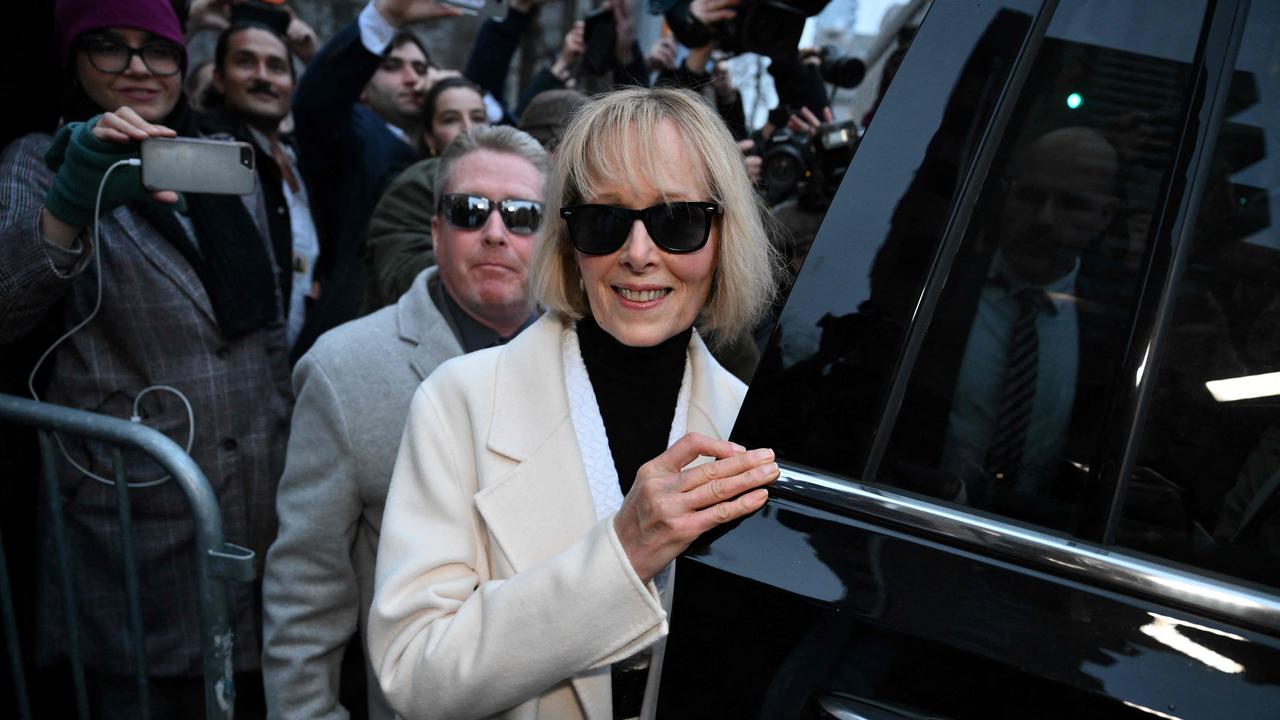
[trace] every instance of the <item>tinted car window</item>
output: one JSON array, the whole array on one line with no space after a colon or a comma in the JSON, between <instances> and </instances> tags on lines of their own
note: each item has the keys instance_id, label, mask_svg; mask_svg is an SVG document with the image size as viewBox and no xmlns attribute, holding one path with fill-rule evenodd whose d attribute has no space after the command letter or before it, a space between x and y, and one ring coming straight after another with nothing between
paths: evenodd
<instances>
[{"instance_id":1,"label":"tinted car window","mask_svg":"<svg viewBox=\"0 0 1280 720\"><path fill-rule=\"evenodd\" d=\"M1123 357L1144 263L1151 244L1149 228L1177 150L1176 139L1192 89L1191 65L1205 12L1205 2L1170 2L1161 18L1162 32L1152 32L1153 19L1120 0L1064 4L1054 15L977 206L952 263L911 376L878 481L1070 532L1075 529L1108 402Z\"/></svg>"},{"instance_id":2,"label":"tinted car window","mask_svg":"<svg viewBox=\"0 0 1280 720\"><path fill-rule=\"evenodd\" d=\"M1117 539L1120 544L1280 587L1280 378L1280 315L1280 235L1272 220L1280 190L1280 5L1255 1L1248 18L1213 160L1210 179L1200 208L1156 378L1141 447L1129 487Z\"/></svg>"},{"instance_id":3,"label":"tinted car window","mask_svg":"<svg viewBox=\"0 0 1280 720\"><path fill-rule=\"evenodd\" d=\"M770 446L784 459L854 477L860 476L912 316L950 215L956 210L966 175L1022 47L1028 38L1041 2L934 3L864 137L825 218L813 250L809 253L754 377L733 437L749 446ZM928 47L927 55L911 53L916 46Z\"/></svg>"}]
</instances>

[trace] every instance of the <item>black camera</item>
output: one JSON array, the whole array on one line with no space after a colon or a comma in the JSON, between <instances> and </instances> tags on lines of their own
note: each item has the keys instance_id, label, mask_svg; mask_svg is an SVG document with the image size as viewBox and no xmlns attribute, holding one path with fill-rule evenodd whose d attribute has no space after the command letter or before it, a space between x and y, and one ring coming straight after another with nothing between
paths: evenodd
<instances>
[{"instance_id":1,"label":"black camera","mask_svg":"<svg viewBox=\"0 0 1280 720\"><path fill-rule=\"evenodd\" d=\"M824 81L841 88L853 88L858 86L866 76L866 65L861 59L851 56L841 56L836 46L826 45L818 51L820 74Z\"/></svg>"},{"instance_id":2,"label":"black camera","mask_svg":"<svg viewBox=\"0 0 1280 720\"><path fill-rule=\"evenodd\" d=\"M853 119L823 124L813 135L784 128L776 130L765 145L762 153L762 178L766 192L766 201L771 205L776 204L798 192L800 201L805 208L815 211L825 209L829 204L853 156L861 137L861 131Z\"/></svg>"},{"instance_id":3,"label":"black camera","mask_svg":"<svg viewBox=\"0 0 1280 720\"><path fill-rule=\"evenodd\" d=\"M773 58L794 56L796 52L807 18L821 12L830 0L744 0L735 8L737 15L732 19L716 23L711 28L720 49L733 54L750 52Z\"/></svg>"}]
</instances>

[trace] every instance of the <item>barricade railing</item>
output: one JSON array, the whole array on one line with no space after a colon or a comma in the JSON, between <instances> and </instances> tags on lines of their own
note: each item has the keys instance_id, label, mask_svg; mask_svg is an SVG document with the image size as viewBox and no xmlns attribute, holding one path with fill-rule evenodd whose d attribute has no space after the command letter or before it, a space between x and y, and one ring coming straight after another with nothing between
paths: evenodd
<instances>
[{"instance_id":1,"label":"barricade railing","mask_svg":"<svg viewBox=\"0 0 1280 720\"><path fill-rule=\"evenodd\" d=\"M233 718L235 694L232 665L233 646L227 583L254 579L253 551L225 541L219 504L211 486L192 458L164 434L143 425L117 418L0 393L0 422L36 428L40 445L41 473L49 509L65 616L69 659L79 717L88 720L89 704L79 632L74 573L61 504L57 456L55 434L78 437L111 446L124 571L136 681L142 718L149 717L149 693L139 579L132 529L128 482L124 471L123 450L142 451L164 469L185 494L195 522L196 572L202 635L206 719ZM13 601L13 586L5 561L3 539L0 535L0 610L19 718L32 718Z\"/></svg>"}]
</instances>

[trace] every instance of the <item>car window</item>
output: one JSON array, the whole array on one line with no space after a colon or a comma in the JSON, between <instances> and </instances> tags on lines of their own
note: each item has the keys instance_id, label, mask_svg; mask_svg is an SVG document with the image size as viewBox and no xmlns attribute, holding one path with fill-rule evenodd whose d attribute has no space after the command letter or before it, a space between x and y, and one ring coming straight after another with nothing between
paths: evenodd
<instances>
[{"instance_id":1,"label":"car window","mask_svg":"<svg viewBox=\"0 0 1280 720\"><path fill-rule=\"evenodd\" d=\"M1149 218L1159 211L1193 87L1192 63L1206 13L1206 1L1184 0L1163 4L1159 19L1123 0L1062 3L1052 18L974 211L949 267L875 480L895 487L1068 532L1075 532L1091 485L1089 479L1113 386L1117 383L1151 238ZM895 251L898 263L917 262L910 247Z\"/></svg>"},{"instance_id":2,"label":"car window","mask_svg":"<svg viewBox=\"0 0 1280 720\"><path fill-rule=\"evenodd\" d=\"M773 447L781 459L857 478L861 473L912 316L949 217L957 205L966 174L1020 52L1031 33L1040 1L933 3L862 140L791 291L777 327L763 353L732 437L746 445Z\"/></svg>"},{"instance_id":3,"label":"car window","mask_svg":"<svg viewBox=\"0 0 1280 720\"><path fill-rule=\"evenodd\" d=\"M1248 17L1211 169L1156 376L1135 470L1131 476L1116 540L1123 545L1280 588L1280 232L1272 222L1280 202L1280 4L1255 1Z\"/></svg>"}]
</instances>

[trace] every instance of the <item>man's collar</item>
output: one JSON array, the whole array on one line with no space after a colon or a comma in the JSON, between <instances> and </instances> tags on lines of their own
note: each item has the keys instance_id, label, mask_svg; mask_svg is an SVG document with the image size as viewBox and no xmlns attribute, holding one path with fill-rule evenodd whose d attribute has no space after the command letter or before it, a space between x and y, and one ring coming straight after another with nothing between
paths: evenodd
<instances>
[{"instance_id":1,"label":"man's collar","mask_svg":"<svg viewBox=\"0 0 1280 720\"><path fill-rule=\"evenodd\" d=\"M383 121L389 131L398 138L413 147L413 143L407 133L400 127L388 121Z\"/></svg>"},{"instance_id":2,"label":"man's collar","mask_svg":"<svg viewBox=\"0 0 1280 720\"><path fill-rule=\"evenodd\" d=\"M523 324L509 337L504 337L492 329L481 323L464 310L448 292L437 275L429 286L432 298L465 352L471 352L503 344L537 320L537 313L533 311Z\"/></svg>"},{"instance_id":3,"label":"man's collar","mask_svg":"<svg viewBox=\"0 0 1280 720\"><path fill-rule=\"evenodd\" d=\"M1002 250L998 248L993 256L987 276L987 282L1003 288L1007 294L1013 295L1026 288L1041 287L1054 306L1055 310L1060 309L1062 305L1074 301L1077 281L1082 261L1077 257L1070 272L1044 285L1040 285L1028 281L1018 275L1005 259Z\"/></svg>"}]
</instances>

